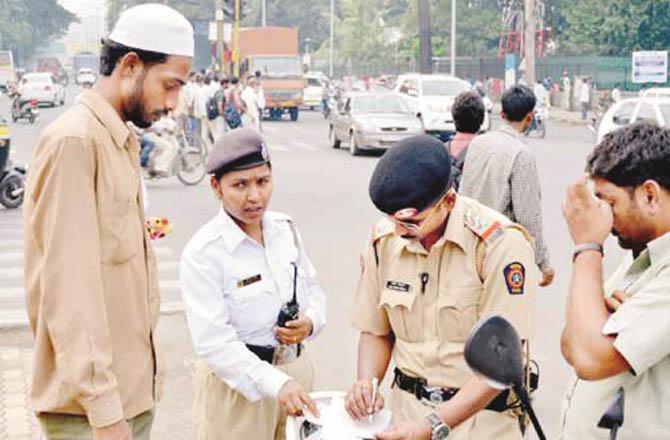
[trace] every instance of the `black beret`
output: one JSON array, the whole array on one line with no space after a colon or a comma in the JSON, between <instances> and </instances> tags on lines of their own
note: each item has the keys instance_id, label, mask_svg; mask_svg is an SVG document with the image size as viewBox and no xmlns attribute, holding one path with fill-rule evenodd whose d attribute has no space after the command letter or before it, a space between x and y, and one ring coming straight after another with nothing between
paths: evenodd
<instances>
[{"instance_id":1,"label":"black beret","mask_svg":"<svg viewBox=\"0 0 670 440\"><path fill-rule=\"evenodd\" d=\"M372 201L379 210L391 215L402 209L413 208L420 212L437 202L450 189L451 179L451 159L445 145L434 137L427 135L417 135L405 139L399 142L385 153L376 166L369 184L369 194Z\"/></svg>"},{"instance_id":2,"label":"black beret","mask_svg":"<svg viewBox=\"0 0 670 440\"><path fill-rule=\"evenodd\" d=\"M207 162L206 168L208 173L220 176L227 172L248 169L270 163L269 153L266 145L261 135L254 128L239 128L224 133L216 142Z\"/></svg>"}]
</instances>

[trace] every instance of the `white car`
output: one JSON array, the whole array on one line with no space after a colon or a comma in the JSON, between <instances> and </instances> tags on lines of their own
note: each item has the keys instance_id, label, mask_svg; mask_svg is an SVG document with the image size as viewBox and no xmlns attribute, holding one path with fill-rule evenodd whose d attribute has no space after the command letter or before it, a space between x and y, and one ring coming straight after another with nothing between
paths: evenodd
<instances>
[{"instance_id":1,"label":"white car","mask_svg":"<svg viewBox=\"0 0 670 440\"><path fill-rule=\"evenodd\" d=\"M427 134L439 135L441 139L445 140L456 131L452 116L451 109L456 97L461 93L473 89L469 83L461 79L447 75L429 74L411 74L399 76L394 91L404 96L410 106L418 115ZM482 130L487 130L490 126L489 119L489 111L485 111L485 121L482 125Z\"/></svg>"},{"instance_id":2,"label":"white car","mask_svg":"<svg viewBox=\"0 0 670 440\"><path fill-rule=\"evenodd\" d=\"M670 126L670 98L633 98L623 100L613 104L603 117L598 128L597 135L597 142L600 143L607 134L620 128L638 121L649 120L654 121L661 126Z\"/></svg>"},{"instance_id":3,"label":"white car","mask_svg":"<svg viewBox=\"0 0 670 440\"><path fill-rule=\"evenodd\" d=\"M75 79L76 84L80 85L87 84L93 85L96 81L96 77L91 68L81 68L77 73Z\"/></svg>"},{"instance_id":4,"label":"white car","mask_svg":"<svg viewBox=\"0 0 670 440\"><path fill-rule=\"evenodd\" d=\"M48 104L54 106L63 105L65 101L65 90L53 77L51 73L45 72L43 73L26 73L21 79L18 86L18 90L23 100L36 100L41 104Z\"/></svg>"},{"instance_id":5,"label":"white car","mask_svg":"<svg viewBox=\"0 0 670 440\"><path fill-rule=\"evenodd\" d=\"M312 110L316 107L320 106L325 89L325 85L321 77L316 75L305 75L305 85L303 103L304 106L309 108Z\"/></svg>"}]
</instances>

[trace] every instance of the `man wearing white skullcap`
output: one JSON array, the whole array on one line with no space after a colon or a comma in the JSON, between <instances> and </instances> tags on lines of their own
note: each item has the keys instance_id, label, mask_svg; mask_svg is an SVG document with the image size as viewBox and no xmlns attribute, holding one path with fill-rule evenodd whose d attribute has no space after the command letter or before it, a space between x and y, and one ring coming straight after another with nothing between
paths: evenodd
<instances>
[{"instance_id":1,"label":"man wearing white skullcap","mask_svg":"<svg viewBox=\"0 0 670 440\"><path fill-rule=\"evenodd\" d=\"M165 5L143 4L124 11L101 49L101 77L96 86L78 96L75 104L46 128L42 134L29 171L24 212L25 266L25 291L27 310L35 340L34 368L31 394L33 407L47 439L137 440L149 439L156 403L161 391L162 364L155 333L160 306L156 261L146 230L140 181L139 143L127 126L128 121L139 127L147 127L176 106L179 93L191 67L194 49L193 28L184 16Z\"/></svg>"}]
</instances>

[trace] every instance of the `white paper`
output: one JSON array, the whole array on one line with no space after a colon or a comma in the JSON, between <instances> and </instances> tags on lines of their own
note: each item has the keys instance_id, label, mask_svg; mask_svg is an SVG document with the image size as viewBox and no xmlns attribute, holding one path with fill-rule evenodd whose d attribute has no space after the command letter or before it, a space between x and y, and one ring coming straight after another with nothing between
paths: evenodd
<instances>
[{"instance_id":1,"label":"white paper","mask_svg":"<svg viewBox=\"0 0 670 440\"><path fill-rule=\"evenodd\" d=\"M345 410L345 403L343 397L333 397L333 398L321 401L317 400L317 404L320 414L320 419L306 411L305 419L314 424L323 426L318 435L310 436L310 440L313 438L323 440L358 440L362 438L374 438L376 434L385 430L390 426L392 413L388 410L384 409L372 417L372 421L369 421L367 417L360 421L353 420Z\"/></svg>"}]
</instances>

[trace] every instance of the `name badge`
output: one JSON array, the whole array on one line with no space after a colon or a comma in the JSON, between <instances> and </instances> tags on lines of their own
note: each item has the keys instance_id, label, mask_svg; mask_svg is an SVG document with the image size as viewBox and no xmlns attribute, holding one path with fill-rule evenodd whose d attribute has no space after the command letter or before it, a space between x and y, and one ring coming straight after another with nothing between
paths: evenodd
<instances>
[{"instance_id":1,"label":"name badge","mask_svg":"<svg viewBox=\"0 0 670 440\"><path fill-rule=\"evenodd\" d=\"M262 279L260 274L258 274L251 277L238 281L237 286L239 288L245 287L260 281Z\"/></svg>"},{"instance_id":2,"label":"name badge","mask_svg":"<svg viewBox=\"0 0 670 440\"><path fill-rule=\"evenodd\" d=\"M411 285L409 284L397 281L392 281L388 280L386 284L386 288L397 292L408 293L411 289Z\"/></svg>"}]
</instances>

